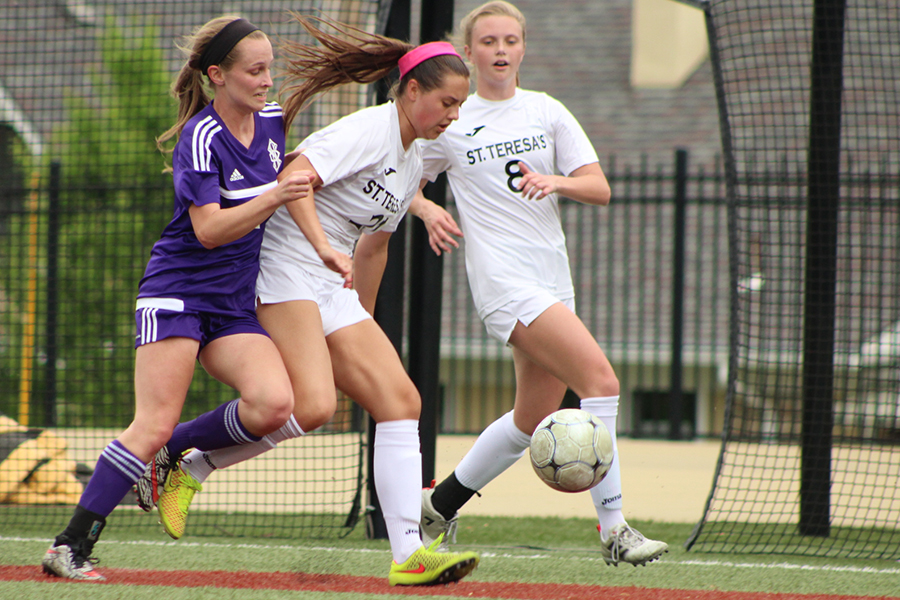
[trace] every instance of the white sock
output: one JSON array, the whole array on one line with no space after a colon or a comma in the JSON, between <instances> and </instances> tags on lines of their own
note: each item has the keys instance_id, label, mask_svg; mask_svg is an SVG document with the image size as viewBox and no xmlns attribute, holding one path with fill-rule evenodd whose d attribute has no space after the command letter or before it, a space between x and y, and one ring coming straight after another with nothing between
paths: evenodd
<instances>
[{"instance_id":1,"label":"white sock","mask_svg":"<svg viewBox=\"0 0 900 600\"><path fill-rule=\"evenodd\" d=\"M288 421L279 429L263 437L258 441L205 452L194 449L184 456L181 461L182 468L189 472L192 477L201 483L205 481L213 471L219 468L225 468L262 454L276 447L279 442L306 435L292 414Z\"/></svg>"},{"instance_id":2,"label":"white sock","mask_svg":"<svg viewBox=\"0 0 900 600\"><path fill-rule=\"evenodd\" d=\"M397 420L377 423L374 444L374 480L385 522L394 561L401 565L422 546L419 527L421 516L422 462L417 420Z\"/></svg>"},{"instance_id":3,"label":"white sock","mask_svg":"<svg viewBox=\"0 0 900 600\"><path fill-rule=\"evenodd\" d=\"M581 400L581 409L598 417L606 426L612 438L615 454L611 468L601 483L589 490L598 516L602 537L604 532L609 532L614 525L626 522L622 512L622 492L619 457L616 439L616 427L619 396L587 398Z\"/></svg>"},{"instance_id":4,"label":"white sock","mask_svg":"<svg viewBox=\"0 0 900 600\"><path fill-rule=\"evenodd\" d=\"M470 451L464 456L454 471L459 482L469 489L478 491L511 466L522 456L530 445L531 435L523 432L515 425L512 410L493 422L479 435Z\"/></svg>"}]
</instances>

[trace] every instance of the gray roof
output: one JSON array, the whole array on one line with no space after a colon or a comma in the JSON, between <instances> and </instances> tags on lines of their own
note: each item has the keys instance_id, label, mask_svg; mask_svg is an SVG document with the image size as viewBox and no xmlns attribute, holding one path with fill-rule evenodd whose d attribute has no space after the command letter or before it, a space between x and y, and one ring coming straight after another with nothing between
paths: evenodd
<instances>
[{"instance_id":1,"label":"gray roof","mask_svg":"<svg viewBox=\"0 0 900 600\"><path fill-rule=\"evenodd\" d=\"M516 3L528 17L528 47L521 86L546 91L563 102L579 120L591 138L604 164L608 155L616 154L621 162L636 162L641 155L649 155L651 163L670 160L673 147L688 146L696 162L709 164L720 149L715 99L708 61L678 90L634 90L629 86L631 0L558 1L521 0ZM167 51L173 75L183 60L173 44L196 26L230 8L228 3L155 0L33 0L26 2L0 4L0 84L18 109L31 120L36 130L45 136L61 108L64 93L92 97L86 74L100 66L93 38L105 14L115 14L119 23L147 23L149 14L161 30L161 43ZM324 3L312 1L243 0L230 6L274 36L298 36L298 27L288 22L287 9L309 13ZM481 1L459 0L454 8L457 21ZM378 2L369 2L367 10L374 14Z\"/></svg>"}]
</instances>

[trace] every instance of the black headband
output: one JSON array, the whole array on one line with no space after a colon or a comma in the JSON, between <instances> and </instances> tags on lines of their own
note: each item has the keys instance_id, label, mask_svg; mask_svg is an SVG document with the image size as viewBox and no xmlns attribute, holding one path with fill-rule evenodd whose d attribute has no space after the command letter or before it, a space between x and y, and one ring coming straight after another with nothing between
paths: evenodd
<instances>
[{"instance_id":1,"label":"black headband","mask_svg":"<svg viewBox=\"0 0 900 600\"><path fill-rule=\"evenodd\" d=\"M199 67L202 73L207 74L208 67L220 64L227 56L237 43L251 33L260 29L245 19L239 18L227 24L209 41L199 60Z\"/></svg>"}]
</instances>

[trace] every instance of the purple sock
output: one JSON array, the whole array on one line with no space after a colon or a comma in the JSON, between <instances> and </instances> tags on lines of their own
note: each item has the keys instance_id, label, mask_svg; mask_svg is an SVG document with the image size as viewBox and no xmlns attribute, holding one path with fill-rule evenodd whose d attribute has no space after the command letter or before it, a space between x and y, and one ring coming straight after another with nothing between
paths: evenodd
<instances>
[{"instance_id":1,"label":"purple sock","mask_svg":"<svg viewBox=\"0 0 900 600\"><path fill-rule=\"evenodd\" d=\"M252 442L259 441L261 437L252 435L240 421L238 414L239 399L235 399L220 406L188 422L177 424L167 445L170 455L174 457L180 456L186 450L193 448L203 451L207 451Z\"/></svg>"},{"instance_id":2,"label":"purple sock","mask_svg":"<svg viewBox=\"0 0 900 600\"><path fill-rule=\"evenodd\" d=\"M103 516L108 516L121 501L144 472L145 464L118 441L115 440L104 449L99 458L95 469L82 495L79 503L84 509Z\"/></svg>"}]
</instances>

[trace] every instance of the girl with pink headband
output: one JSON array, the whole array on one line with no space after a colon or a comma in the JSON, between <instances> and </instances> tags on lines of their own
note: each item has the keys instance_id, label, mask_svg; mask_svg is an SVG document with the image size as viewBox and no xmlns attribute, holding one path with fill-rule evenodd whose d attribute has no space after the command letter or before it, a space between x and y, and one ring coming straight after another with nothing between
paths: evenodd
<instances>
[{"instance_id":1,"label":"girl with pink headband","mask_svg":"<svg viewBox=\"0 0 900 600\"><path fill-rule=\"evenodd\" d=\"M280 351L292 384L295 401L293 414L284 427L256 442L209 452L191 451L172 466L161 460L157 476L167 482L158 503L162 523L173 538L184 533L188 505L212 471L251 458L330 421L337 407L335 386L369 412L376 422L373 476L388 533L393 559L388 578L391 585L428 585L459 580L476 568L480 558L473 552L438 552L440 539L426 548L421 542L421 458L418 425L422 401L391 342L371 317L387 257L388 242L417 191L422 175L422 155L417 139L437 139L456 118L469 90L468 69L451 44L437 42L415 47L395 39L371 35L349 26L295 15L295 19L322 45L291 43L282 48L289 69L282 91L285 124L289 127L295 117L315 96L346 82L372 83L400 67L401 78L391 91L392 101L357 111L304 138L280 178L304 173L316 191L278 210L269 218L263 239L256 290L257 315ZM324 23L341 35L329 34L318 26Z\"/></svg>"},{"instance_id":2,"label":"girl with pink headband","mask_svg":"<svg viewBox=\"0 0 900 600\"><path fill-rule=\"evenodd\" d=\"M411 50L402 56L398 62L399 71L401 79L415 67L428 59L443 55L460 56L451 43L441 41L426 43Z\"/></svg>"}]
</instances>

